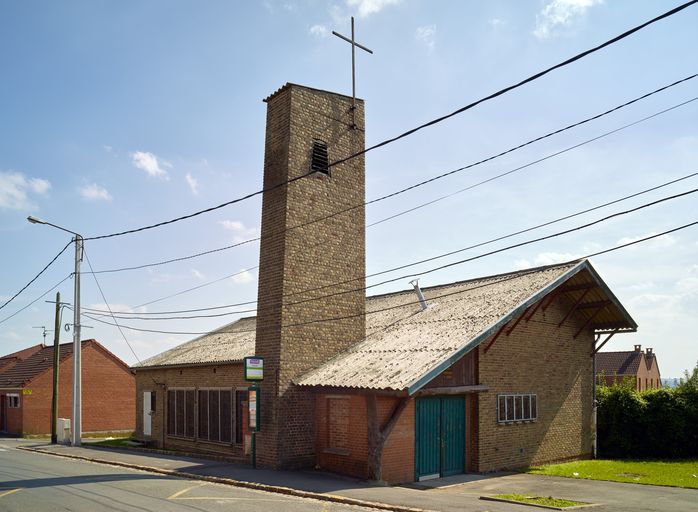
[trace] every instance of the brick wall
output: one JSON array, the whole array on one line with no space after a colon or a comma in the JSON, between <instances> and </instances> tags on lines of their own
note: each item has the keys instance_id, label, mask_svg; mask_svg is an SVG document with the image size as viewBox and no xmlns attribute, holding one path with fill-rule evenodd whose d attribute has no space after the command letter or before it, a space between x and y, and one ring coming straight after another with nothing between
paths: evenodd
<instances>
[{"instance_id":1,"label":"brick wall","mask_svg":"<svg viewBox=\"0 0 698 512\"><path fill-rule=\"evenodd\" d=\"M361 478L368 478L368 424L365 396L356 394L317 394L316 401L317 448L317 465L325 470ZM410 482L414 480L414 424L414 400L410 401L400 416L384 446L382 461L382 480L392 484ZM377 400L378 421L381 426L387 422L399 400L393 397L379 396ZM333 440L344 441L344 432L348 433L345 444L338 446ZM342 414L343 409L349 411L349 415Z\"/></svg>"},{"instance_id":2,"label":"brick wall","mask_svg":"<svg viewBox=\"0 0 698 512\"><path fill-rule=\"evenodd\" d=\"M134 408L135 378L129 370L92 343L84 343L82 347L82 429L83 433L125 430L133 430L135 425ZM23 425L23 434L45 434L51 432L51 410L53 379L53 372L50 370L41 374L26 386L33 393L22 397ZM72 392L73 358L62 360L59 367L59 418L72 418Z\"/></svg>"},{"instance_id":3,"label":"brick wall","mask_svg":"<svg viewBox=\"0 0 698 512\"><path fill-rule=\"evenodd\" d=\"M360 157L332 168L330 177L309 177L264 194L262 212L256 354L265 358L265 380L261 383L263 428L258 437L260 464L273 467L307 467L315 464L315 436L312 418L314 407L312 392L291 385L294 379L359 341L365 336L365 294L363 290L365 271L364 208L360 207L346 213L336 213L364 202L364 158ZM330 163L364 148L363 101L357 101L356 119L359 129L351 129L351 99L344 96L288 84L268 99L264 184L266 189L310 171L313 138L327 142ZM307 323L337 317L349 318L327 322ZM332 214L338 214L319 222L308 222ZM310 300L329 293L336 295L318 300Z\"/></svg>"},{"instance_id":4,"label":"brick wall","mask_svg":"<svg viewBox=\"0 0 698 512\"><path fill-rule=\"evenodd\" d=\"M136 401L135 405L136 419L136 439L153 442L158 448L172 449L234 457L243 457L243 445L235 443L233 434L233 443L220 443L196 438L190 439L174 437L167 434L167 389L172 388L187 388L191 389L210 388L248 389L249 383L244 381L242 364L233 364L157 369L138 369L136 373ZM151 417L151 436L143 436L143 395L145 391L156 392L155 412ZM246 433L246 422L242 421L245 428L244 433Z\"/></svg>"},{"instance_id":5,"label":"brick wall","mask_svg":"<svg viewBox=\"0 0 698 512\"><path fill-rule=\"evenodd\" d=\"M479 395L479 412L478 470L484 472L544 463L558 460L589 457L591 452L592 372L592 352L593 334L589 329L573 340L573 336L584 323L575 315L558 328L558 324L571 306L562 299L556 299L544 312L540 307L529 322L521 321L510 336L500 335L488 352L480 350L480 383L489 386L489 391ZM537 393L538 419L533 422L501 425L497 423L497 408L496 401L498 393Z\"/></svg>"}]
</instances>

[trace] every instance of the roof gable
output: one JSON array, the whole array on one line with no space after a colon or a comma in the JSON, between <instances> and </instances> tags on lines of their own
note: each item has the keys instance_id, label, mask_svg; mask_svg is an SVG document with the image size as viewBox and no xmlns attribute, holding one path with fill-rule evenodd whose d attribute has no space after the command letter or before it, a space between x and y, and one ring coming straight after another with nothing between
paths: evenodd
<instances>
[{"instance_id":1,"label":"roof gable","mask_svg":"<svg viewBox=\"0 0 698 512\"><path fill-rule=\"evenodd\" d=\"M618 351L616 352L598 352L595 357L596 372L610 376L623 375L629 375L633 376L637 375L640 364L645 364L643 351Z\"/></svg>"}]
</instances>

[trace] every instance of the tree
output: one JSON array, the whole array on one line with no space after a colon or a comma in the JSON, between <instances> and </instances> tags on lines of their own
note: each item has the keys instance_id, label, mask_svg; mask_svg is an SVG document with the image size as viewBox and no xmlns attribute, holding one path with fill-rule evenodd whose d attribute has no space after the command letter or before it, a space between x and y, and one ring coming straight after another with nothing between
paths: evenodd
<instances>
[{"instance_id":1,"label":"tree","mask_svg":"<svg viewBox=\"0 0 698 512\"><path fill-rule=\"evenodd\" d=\"M694 390L698 391L698 362L690 374L688 370L684 370L684 377L680 381L679 388L685 390Z\"/></svg>"}]
</instances>

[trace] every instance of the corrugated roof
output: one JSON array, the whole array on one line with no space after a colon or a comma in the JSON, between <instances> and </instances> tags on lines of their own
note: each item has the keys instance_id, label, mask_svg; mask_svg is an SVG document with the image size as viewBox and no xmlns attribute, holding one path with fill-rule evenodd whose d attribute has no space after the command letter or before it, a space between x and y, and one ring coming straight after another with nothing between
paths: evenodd
<instances>
[{"instance_id":1,"label":"corrugated roof","mask_svg":"<svg viewBox=\"0 0 698 512\"><path fill-rule=\"evenodd\" d=\"M307 374L296 383L300 385L402 390L410 388L445 362L465 353L464 349L482 333L486 332L519 306L576 267L578 262L499 275L441 286L421 289L430 306L422 312L413 291L403 292L371 298L367 301L367 339Z\"/></svg>"},{"instance_id":2,"label":"corrugated roof","mask_svg":"<svg viewBox=\"0 0 698 512\"><path fill-rule=\"evenodd\" d=\"M600 331L611 329L633 330L638 327L588 262L584 260L497 275L422 289L431 307L422 312L413 290L371 297L366 300L366 339L296 380L298 385L403 390L414 392L532 304L554 290L567 296L569 302L584 305L576 313L591 322L588 327ZM236 362L255 353L255 317L248 317L224 326L212 332L144 361L134 368Z\"/></svg>"},{"instance_id":3,"label":"corrugated roof","mask_svg":"<svg viewBox=\"0 0 698 512\"><path fill-rule=\"evenodd\" d=\"M241 362L245 356L255 355L255 337L256 317L246 317L221 327L217 330L175 347L133 366L133 368L157 367L199 364Z\"/></svg>"}]
</instances>

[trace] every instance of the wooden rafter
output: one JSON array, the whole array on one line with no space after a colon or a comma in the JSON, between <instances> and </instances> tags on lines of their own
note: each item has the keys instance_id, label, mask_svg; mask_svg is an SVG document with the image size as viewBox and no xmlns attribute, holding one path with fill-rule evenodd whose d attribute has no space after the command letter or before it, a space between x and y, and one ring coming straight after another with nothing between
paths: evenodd
<instances>
[{"instance_id":1,"label":"wooden rafter","mask_svg":"<svg viewBox=\"0 0 698 512\"><path fill-rule=\"evenodd\" d=\"M492 346L503 331L507 324L505 322L505 324L501 326L493 337L484 349L485 354L491 347Z\"/></svg>"},{"instance_id":2,"label":"wooden rafter","mask_svg":"<svg viewBox=\"0 0 698 512\"><path fill-rule=\"evenodd\" d=\"M577 331L573 337L573 339L577 339L575 338L588 327L588 326L594 319L598 314L606 308L606 304L604 304L604 305L598 308L587 320L581 328Z\"/></svg>"},{"instance_id":3,"label":"wooden rafter","mask_svg":"<svg viewBox=\"0 0 698 512\"><path fill-rule=\"evenodd\" d=\"M586 296L590 290L586 289L574 303L568 311L563 318L558 324L558 328L563 325L566 320L574 313Z\"/></svg>"},{"instance_id":4,"label":"wooden rafter","mask_svg":"<svg viewBox=\"0 0 698 512\"><path fill-rule=\"evenodd\" d=\"M529 312L526 316L525 320L526 324L533 316L543 303L544 299L540 299L533 307L531 307Z\"/></svg>"}]
</instances>

